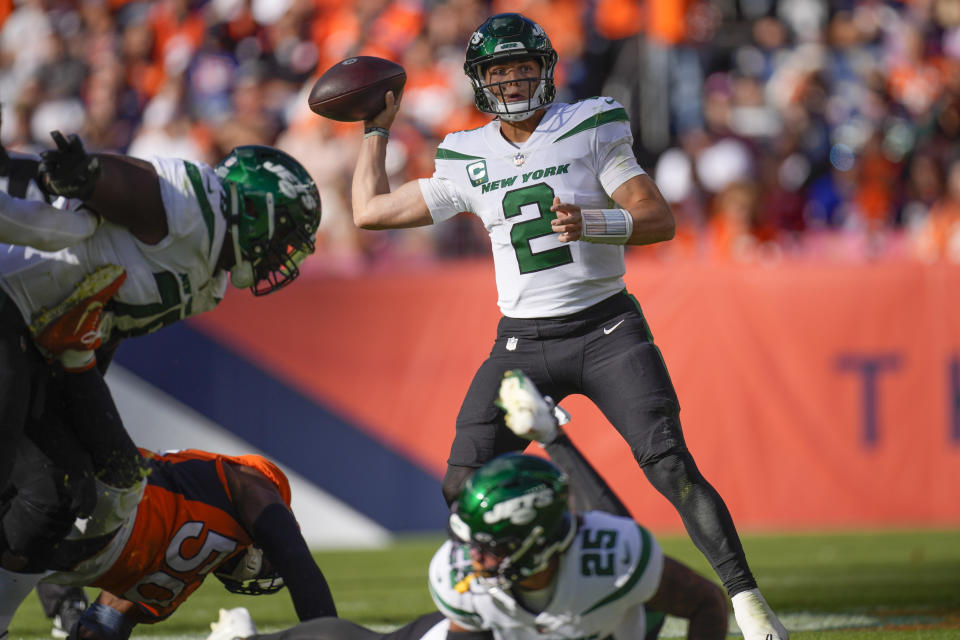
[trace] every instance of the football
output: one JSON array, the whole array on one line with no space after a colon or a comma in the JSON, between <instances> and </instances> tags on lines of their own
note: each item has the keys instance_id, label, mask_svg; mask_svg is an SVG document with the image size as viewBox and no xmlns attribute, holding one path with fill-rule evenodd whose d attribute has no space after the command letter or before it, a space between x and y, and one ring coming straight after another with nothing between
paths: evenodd
<instances>
[{"instance_id":1,"label":"football","mask_svg":"<svg viewBox=\"0 0 960 640\"><path fill-rule=\"evenodd\" d=\"M391 90L398 96L406 81L406 73L401 65L382 58L370 56L356 56L344 60L332 66L315 83L309 95L308 102L312 111L324 117L339 121L351 122L370 119L385 108L385 94Z\"/></svg>"}]
</instances>

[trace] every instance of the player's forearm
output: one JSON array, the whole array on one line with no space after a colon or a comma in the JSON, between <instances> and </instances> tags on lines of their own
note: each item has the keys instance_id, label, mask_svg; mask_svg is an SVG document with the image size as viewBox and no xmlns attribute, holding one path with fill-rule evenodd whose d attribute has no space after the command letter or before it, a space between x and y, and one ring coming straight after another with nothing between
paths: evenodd
<instances>
[{"instance_id":1,"label":"player's forearm","mask_svg":"<svg viewBox=\"0 0 960 640\"><path fill-rule=\"evenodd\" d=\"M669 205L661 201L652 199L642 201L626 209L633 219L633 231L626 244L633 245L646 245L666 241L672 239L675 233L675 220Z\"/></svg>"},{"instance_id":2,"label":"player's forearm","mask_svg":"<svg viewBox=\"0 0 960 640\"><path fill-rule=\"evenodd\" d=\"M642 174L631 177L610 194L613 200L628 213L631 219L632 229L626 244L633 245L653 244L671 239L675 232L675 221L671 208L649 175Z\"/></svg>"},{"instance_id":3,"label":"player's forearm","mask_svg":"<svg viewBox=\"0 0 960 640\"><path fill-rule=\"evenodd\" d=\"M275 503L266 507L254 523L251 532L255 543L274 567L288 589L299 619L304 620L326 616L337 616L336 609L331 592L323 574L315 562L292 514L283 504Z\"/></svg>"},{"instance_id":4,"label":"player's forearm","mask_svg":"<svg viewBox=\"0 0 960 640\"><path fill-rule=\"evenodd\" d=\"M98 226L97 217L87 210L60 210L43 201L14 198L4 192L0 192L0 241L8 244L25 245L44 251L55 251L72 245L92 235Z\"/></svg>"},{"instance_id":5,"label":"player's forearm","mask_svg":"<svg viewBox=\"0 0 960 640\"><path fill-rule=\"evenodd\" d=\"M386 194L390 191L389 182L385 164L387 138L380 136L371 136L363 139L352 183L352 198L353 218L356 226L370 229L385 228L377 223L375 213L371 207L371 202L377 195Z\"/></svg>"},{"instance_id":6,"label":"player's forearm","mask_svg":"<svg viewBox=\"0 0 960 640\"><path fill-rule=\"evenodd\" d=\"M699 610L689 619L688 623L687 640L713 640L722 639L726 635L725 631L728 622L725 610L721 613L721 610L717 607L712 607L709 609L703 609Z\"/></svg>"},{"instance_id":7,"label":"player's forearm","mask_svg":"<svg viewBox=\"0 0 960 640\"><path fill-rule=\"evenodd\" d=\"M689 622L687 640L722 640L726 635L728 619L726 595L720 587L669 556L664 556L664 565L658 590L645 604L647 610L658 611L687 619Z\"/></svg>"},{"instance_id":8,"label":"player's forearm","mask_svg":"<svg viewBox=\"0 0 960 640\"><path fill-rule=\"evenodd\" d=\"M135 605L131 602L104 591L100 595L95 603L86 609L69 636L69 640L128 640L132 630L142 616Z\"/></svg>"}]
</instances>

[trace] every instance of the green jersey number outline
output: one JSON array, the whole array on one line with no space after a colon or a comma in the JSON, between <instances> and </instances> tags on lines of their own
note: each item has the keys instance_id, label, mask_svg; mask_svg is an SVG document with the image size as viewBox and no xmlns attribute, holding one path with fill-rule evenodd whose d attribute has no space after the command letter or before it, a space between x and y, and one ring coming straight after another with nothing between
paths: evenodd
<instances>
[{"instance_id":1,"label":"green jersey number outline","mask_svg":"<svg viewBox=\"0 0 960 640\"><path fill-rule=\"evenodd\" d=\"M581 556L581 575L586 576L609 576L614 575L614 553L617 537L617 531L604 529L594 530L587 529L584 533L582 544L582 550L602 550L590 553L585 552Z\"/></svg>"},{"instance_id":2,"label":"green jersey number outline","mask_svg":"<svg viewBox=\"0 0 960 640\"><path fill-rule=\"evenodd\" d=\"M511 242L514 248L521 274L536 272L568 264L573 262L572 252L569 246L556 247L534 253L530 246L531 240L556 233L552 230L551 222L557 215L549 210L553 203L554 190L544 182L505 193L502 204L506 220L520 215L524 206L536 204L540 215L536 218L516 223L511 228Z\"/></svg>"}]
</instances>

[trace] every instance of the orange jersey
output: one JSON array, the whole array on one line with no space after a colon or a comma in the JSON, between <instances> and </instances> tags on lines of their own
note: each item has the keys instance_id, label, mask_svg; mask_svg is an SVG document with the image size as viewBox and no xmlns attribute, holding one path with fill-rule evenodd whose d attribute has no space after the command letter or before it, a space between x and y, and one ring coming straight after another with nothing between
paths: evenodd
<instances>
[{"instance_id":1,"label":"orange jersey","mask_svg":"<svg viewBox=\"0 0 960 640\"><path fill-rule=\"evenodd\" d=\"M275 483L288 507L290 503L289 483L282 471L264 457L253 455L232 457L195 450L186 450L162 454L141 450L150 469L144 494L139 504L131 534L118 558L92 585L136 603L159 620L167 617L199 586L207 575L236 552L252 544L251 538L239 521L224 474L223 463L227 461L255 468Z\"/></svg>"}]
</instances>

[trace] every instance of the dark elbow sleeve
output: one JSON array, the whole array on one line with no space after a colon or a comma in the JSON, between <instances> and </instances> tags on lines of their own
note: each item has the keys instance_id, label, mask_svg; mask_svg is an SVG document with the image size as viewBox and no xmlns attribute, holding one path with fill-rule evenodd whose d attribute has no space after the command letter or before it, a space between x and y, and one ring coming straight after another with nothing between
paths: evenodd
<instances>
[{"instance_id":1,"label":"dark elbow sleeve","mask_svg":"<svg viewBox=\"0 0 960 640\"><path fill-rule=\"evenodd\" d=\"M298 617L301 621L319 617L337 615L331 591L322 572L313 559L293 514L282 503L268 505L254 522L251 532L255 542L282 578L289 591Z\"/></svg>"}]
</instances>

